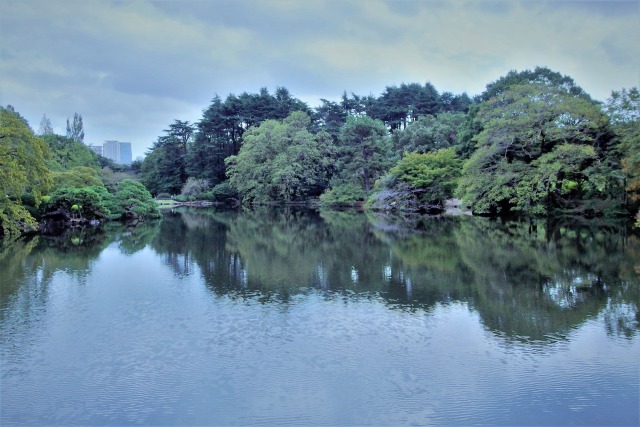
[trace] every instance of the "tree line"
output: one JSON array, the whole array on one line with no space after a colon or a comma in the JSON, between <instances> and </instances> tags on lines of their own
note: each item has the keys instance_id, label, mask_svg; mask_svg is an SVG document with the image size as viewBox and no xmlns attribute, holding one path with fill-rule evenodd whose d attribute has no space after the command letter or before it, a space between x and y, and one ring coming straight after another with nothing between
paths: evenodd
<instances>
[{"instance_id":1,"label":"tree line","mask_svg":"<svg viewBox=\"0 0 640 427\"><path fill-rule=\"evenodd\" d=\"M624 215L637 211L640 198L639 94L637 88L616 90L604 104L593 100L572 78L541 66L533 70L513 71L486 86L486 91L472 98L465 94L440 93L431 83L390 86L378 97L343 93L339 101L322 100L313 110L281 86L272 94L265 88L254 94L228 95L225 100L216 95L196 124L175 120L150 148L141 168L142 180L152 194L202 198L218 201L233 199L246 203L300 202L315 199L328 206L368 205L371 209L440 212L448 198L458 197L473 214L494 215L569 213L587 216Z\"/></svg>"},{"instance_id":2,"label":"tree line","mask_svg":"<svg viewBox=\"0 0 640 427\"><path fill-rule=\"evenodd\" d=\"M0 237L14 238L24 233L36 231L50 231L55 228L114 220L139 219L159 216L157 206L144 186L135 180L135 174L95 153L83 143L84 133L81 116L76 113L72 122L67 119L67 136L55 135L48 117L44 116L37 134L33 132L28 123L11 105L0 108L0 196Z\"/></svg>"}]
</instances>

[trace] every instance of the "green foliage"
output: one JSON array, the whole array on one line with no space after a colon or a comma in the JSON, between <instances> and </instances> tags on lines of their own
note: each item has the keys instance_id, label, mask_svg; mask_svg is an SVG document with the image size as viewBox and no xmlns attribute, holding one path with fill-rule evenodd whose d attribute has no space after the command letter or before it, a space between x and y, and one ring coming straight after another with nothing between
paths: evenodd
<instances>
[{"instance_id":1,"label":"green foliage","mask_svg":"<svg viewBox=\"0 0 640 427\"><path fill-rule=\"evenodd\" d=\"M233 155L238 155L243 142L243 135L250 127L259 125L267 119L282 120L295 111L300 111L312 114L306 104L292 96L286 88L278 87L273 95L266 88L262 88L258 93L252 94L245 92L238 96L231 94L223 101L217 94L211 104L203 113L203 117L197 124L197 131L193 140L188 149L188 174L193 177L203 179L208 179L212 185L222 182L226 179L226 166L224 159Z\"/></svg>"},{"instance_id":2,"label":"green foliage","mask_svg":"<svg viewBox=\"0 0 640 427\"><path fill-rule=\"evenodd\" d=\"M368 203L372 209L381 210L397 209L404 210L433 211L442 210L446 199L451 198L456 187L462 165L462 161L458 158L453 148L427 153L405 153L402 159L390 170L389 177L381 181L373 195L369 198Z\"/></svg>"},{"instance_id":3,"label":"green foliage","mask_svg":"<svg viewBox=\"0 0 640 427\"><path fill-rule=\"evenodd\" d=\"M74 139L50 133L46 134L42 137L50 147L52 153L50 158L47 163L48 167L53 171L62 172L70 170L76 167L87 167L99 169L99 156L83 143Z\"/></svg>"},{"instance_id":4,"label":"green foliage","mask_svg":"<svg viewBox=\"0 0 640 427\"><path fill-rule=\"evenodd\" d=\"M450 148L436 151L432 153L405 153L402 159L391 169L390 173L395 176L398 180L405 181L415 188L433 191L434 196L437 194L441 198L446 198L451 196L456 186L458 177L462 166L460 159L456 156L455 150Z\"/></svg>"},{"instance_id":5,"label":"green foliage","mask_svg":"<svg viewBox=\"0 0 640 427\"><path fill-rule=\"evenodd\" d=\"M36 225L35 220L22 205L20 196L26 191L32 194L35 206L39 204L41 196L50 189L51 181L49 171L45 165L50 153L49 147L40 137L36 137L21 116L8 108L0 108L0 236L9 236L14 237L25 231L33 230Z\"/></svg>"},{"instance_id":6,"label":"green foliage","mask_svg":"<svg viewBox=\"0 0 640 427\"><path fill-rule=\"evenodd\" d=\"M637 206L640 202L640 91L635 87L628 90L624 89L612 92L611 96L607 101L605 105L605 110L609 116L613 124L613 128L618 139L618 150L621 154L621 161L622 169L626 183L626 192L631 203Z\"/></svg>"},{"instance_id":7,"label":"green foliage","mask_svg":"<svg viewBox=\"0 0 640 427\"><path fill-rule=\"evenodd\" d=\"M71 124L68 118L66 124L66 135L68 139L71 139L77 142L82 143L84 142L84 135L85 137L83 126L82 116L77 113L74 113L73 121Z\"/></svg>"},{"instance_id":8,"label":"green foliage","mask_svg":"<svg viewBox=\"0 0 640 427\"><path fill-rule=\"evenodd\" d=\"M349 116L346 122L341 128L337 156L337 172L340 182L347 182L358 183L365 194L369 193L375 181L382 176L395 161L389 136L384 123L366 116Z\"/></svg>"},{"instance_id":9,"label":"green foliage","mask_svg":"<svg viewBox=\"0 0 640 427\"><path fill-rule=\"evenodd\" d=\"M141 180L152 194L164 193L179 194L187 179L186 165L187 161L187 147L191 140L194 128L187 122L177 120L164 131L164 135L159 137L145 158L141 167Z\"/></svg>"},{"instance_id":10,"label":"green foliage","mask_svg":"<svg viewBox=\"0 0 640 427\"><path fill-rule=\"evenodd\" d=\"M228 181L225 181L215 186L211 191L210 191L203 194L203 198L210 201L222 203L228 203L236 201L239 197L238 192L232 188Z\"/></svg>"},{"instance_id":11,"label":"green foliage","mask_svg":"<svg viewBox=\"0 0 640 427\"><path fill-rule=\"evenodd\" d=\"M122 219L158 218L161 216L158 206L152 196L143 184L127 179L122 181L118 185L118 190L115 196L115 204L122 210Z\"/></svg>"},{"instance_id":12,"label":"green foliage","mask_svg":"<svg viewBox=\"0 0 640 427\"><path fill-rule=\"evenodd\" d=\"M91 186L79 188L61 188L52 193L44 209L46 213L60 212L69 217L75 217L85 220L110 220L152 218L160 217L156 202L142 184L129 180L124 180L118 186L118 191L114 194L110 193L104 186Z\"/></svg>"},{"instance_id":13,"label":"green foliage","mask_svg":"<svg viewBox=\"0 0 640 427\"><path fill-rule=\"evenodd\" d=\"M101 220L113 218L118 213L111 211L114 207L112 195L102 186L90 186L81 188L59 188L50 195L50 198L44 207L45 212L64 212L67 216L77 215L80 219L91 220L96 219Z\"/></svg>"},{"instance_id":14,"label":"green foliage","mask_svg":"<svg viewBox=\"0 0 640 427\"><path fill-rule=\"evenodd\" d=\"M244 135L244 143L237 156L231 156L225 160L228 167L229 185L241 195L243 201L248 203L278 201L290 202L304 199L320 193L326 187L332 165L333 145L330 136L323 132L315 135L308 131L310 120L307 114L295 111L282 121L266 120L259 126L250 128Z\"/></svg>"},{"instance_id":15,"label":"green foliage","mask_svg":"<svg viewBox=\"0 0 640 427\"><path fill-rule=\"evenodd\" d=\"M454 145L458 142L458 135L461 131L466 119L466 114L458 112L446 112L435 116L429 115L421 116L415 121L409 124L406 129L393 133L394 146L397 152L404 152L402 151L424 153L450 147Z\"/></svg>"},{"instance_id":16,"label":"green foliage","mask_svg":"<svg viewBox=\"0 0 640 427\"><path fill-rule=\"evenodd\" d=\"M362 203L366 200L366 195L362 187L358 183L350 182L343 182L334 184L332 183L331 188L320 196L320 202L322 206L331 207L344 207L355 206Z\"/></svg>"},{"instance_id":17,"label":"green foliage","mask_svg":"<svg viewBox=\"0 0 640 427\"><path fill-rule=\"evenodd\" d=\"M496 81L488 84L485 91L480 96L481 101L487 101L492 98L498 97L509 90L514 86L521 85L529 85L529 84L546 86L552 88L560 88L571 97L579 97L585 100L592 102L590 96L581 88L577 85L571 77L553 71L546 67L536 67L533 71L529 70L518 72L514 70L511 71Z\"/></svg>"},{"instance_id":18,"label":"green foliage","mask_svg":"<svg viewBox=\"0 0 640 427\"><path fill-rule=\"evenodd\" d=\"M571 95L565 88L540 83L513 85L481 104L476 117L482 122L482 130L475 138L476 150L464 166L458 192L465 204L478 214L500 214L516 211L538 214L548 213L550 208L567 209L577 208L576 201L586 197L604 199L611 197L615 184L608 170L596 164L606 155L608 147L608 121L596 105L584 97ZM568 191L574 184L562 185L565 179L579 183L580 191Z\"/></svg>"},{"instance_id":19,"label":"green foliage","mask_svg":"<svg viewBox=\"0 0 640 427\"><path fill-rule=\"evenodd\" d=\"M64 188L78 188L96 186L102 186L103 182L100 178L96 169L84 166L78 166L68 171L60 172L52 172L53 184L53 189Z\"/></svg>"},{"instance_id":20,"label":"green foliage","mask_svg":"<svg viewBox=\"0 0 640 427\"><path fill-rule=\"evenodd\" d=\"M203 194L211 190L211 187L207 179L198 179L191 177L187 179L187 180L181 191L181 195L187 196L191 196L195 198L202 198Z\"/></svg>"}]
</instances>

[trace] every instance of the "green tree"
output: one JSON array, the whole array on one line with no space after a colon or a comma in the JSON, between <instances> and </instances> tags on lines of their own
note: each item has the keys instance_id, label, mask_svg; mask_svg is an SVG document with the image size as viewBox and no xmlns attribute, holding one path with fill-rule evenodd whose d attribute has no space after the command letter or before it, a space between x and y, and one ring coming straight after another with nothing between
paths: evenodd
<instances>
[{"instance_id":1,"label":"green tree","mask_svg":"<svg viewBox=\"0 0 640 427\"><path fill-rule=\"evenodd\" d=\"M113 196L102 185L97 186L88 186L76 188L68 187L60 188L53 192L50 196L44 207L45 217L55 215L60 218L66 219L73 218L89 221L94 219L101 220L114 219L118 218L117 208L114 204Z\"/></svg>"},{"instance_id":2,"label":"green tree","mask_svg":"<svg viewBox=\"0 0 640 427\"><path fill-rule=\"evenodd\" d=\"M480 101L486 101L496 97L509 90L512 86L532 84L535 85L542 85L555 88L559 88L565 91L570 97L579 97L592 102L591 97L580 87L575 82L571 77L561 74L546 67L537 67L533 70L517 71L513 70L508 73L494 82L488 84L485 91L480 96Z\"/></svg>"},{"instance_id":3,"label":"green tree","mask_svg":"<svg viewBox=\"0 0 640 427\"><path fill-rule=\"evenodd\" d=\"M46 114L44 114L39 126L38 135L42 136L52 134L54 133L53 128L51 124L51 121L47 118Z\"/></svg>"},{"instance_id":4,"label":"green tree","mask_svg":"<svg viewBox=\"0 0 640 427\"><path fill-rule=\"evenodd\" d=\"M54 189L65 188L78 188L94 186L103 186L103 182L100 178L99 173L96 169L84 166L78 166L68 171L60 172L52 172L53 186Z\"/></svg>"},{"instance_id":5,"label":"green tree","mask_svg":"<svg viewBox=\"0 0 640 427\"><path fill-rule=\"evenodd\" d=\"M482 124L482 131L475 137L476 151L465 164L460 182L459 193L466 204L477 214L502 214L511 211L517 211L541 214L549 212L549 208L576 208L575 202L580 199L606 199L614 193L612 189L616 184L607 177L611 170L595 167L594 163L605 157L610 135L607 117L586 96L574 95L570 90L544 83L513 85L481 104L476 117ZM571 147L585 145L591 148Z\"/></svg>"},{"instance_id":6,"label":"green tree","mask_svg":"<svg viewBox=\"0 0 640 427\"><path fill-rule=\"evenodd\" d=\"M187 151L193 132L193 128L188 122L176 120L154 144L143 162L141 169L142 181L147 188L154 194L162 193L179 194L188 177L186 171Z\"/></svg>"},{"instance_id":7,"label":"green tree","mask_svg":"<svg viewBox=\"0 0 640 427\"><path fill-rule=\"evenodd\" d=\"M445 200L452 197L461 171L462 162L457 156L453 148L449 148L427 153L405 153L402 159L392 168L387 176L382 180L369 200L368 203L371 208L379 210L387 210L394 209L436 212L444 209Z\"/></svg>"},{"instance_id":8,"label":"green tree","mask_svg":"<svg viewBox=\"0 0 640 427\"><path fill-rule=\"evenodd\" d=\"M303 200L308 197L320 194L327 185L333 161L333 146L331 136L325 132L314 135L308 129L310 122L309 116L303 112L294 112L283 120L267 120L258 126L252 127L245 133L243 145L238 155L227 158L229 183L241 196L244 202L292 201Z\"/></svg>"},{"instance_id":9,"label":"green tree","mask_svg":"<svg viewBox=\"0 0 640 427\"><path fill-rule=\"evenodd\" d=\"M74 139L54 134L47 134L42 137L50 147L51 151L51 156L48 162L48 167L53 171L67 171L77 167L89 167L98 169L100 164L99 156L83 143Z\"/></svg>"},{"instance_id":10,"label":"green tree","mask_svg":"<svg viewBox=\"0 0 640 427\"><path fill-rule=\"evenodd\" d=\"M119 207L119 213L121 213L121 218L127 220L138 220L148 218L152 219L161 217L157 204L150 193L141 183L126 179L118 183L118 190L114 196L115 200L115 204Z\"/></svg>"},{"instance_id":11,"label":"green tree","mask_svg":"<svg viewBox=\"0 0 640 427\"><path fill-rule=\"evenodd\" d=\"M66 126L66 137L82 143L84 142L84 136L85 136L84 132L82 116L78 113L74 113L73 121L71 124L68 117L67 119Z\"/></svg>"},{"instance_id":12,"label":"green tree","mask_svg":"<svg viewBox=\"0 0 640 427\"><path fill-rule=\"evenodd\" d=\"M640 201L640 91L634 87L630 89L623 89L619 91L613 91L610 97L605 104L605 110L609 116L618 139L618 149L622 158L621 162L626 182L626 190L631 203L637 205Z\"/></svg>"},{"instance_id":13,"label":"green tree","mask_svg":"<svg viewBox=\"0 0 640 427\"><path fill-rule=\"evenodd\" d=\"M358 184L364 191L368 195L375 181L385 173L394 162L393 152L390 138L384 124L379 120L373 119L367 116L349 116L340 131L338 154L338 182L353 182Z\"/></svg>"},{"instance_id":14,"label":"green tree","mask_svg":"<svg viewBox=\"0 0 640 427\"><path fill-rule=\"evenodd\" d=\"M42 194L47 192L51 184L51 179L46 163L50 154L48 145L40 138L35 136L24 119L12 109L6 108L0 108L0 236L16 236L23 232L33 229L36 225L34 218L22 205L20 195L26 191L32 194L36 207L40 202Z\"/></svg>"},{"instance_id":15,"label":"green tree","mask_svg":"<svg viewBox=\"0 0 640 427\"><path fill-rule=\"evenodd\" d=\"M415 152L424 153L450 147L458 143L459 136L465 123L466 117L465 113L455 112L440 113L438 116L427 115L421 116L415 121L409 124L406 129L394 133L392 137L396 152Z\"/></svg>"}]
</instances>

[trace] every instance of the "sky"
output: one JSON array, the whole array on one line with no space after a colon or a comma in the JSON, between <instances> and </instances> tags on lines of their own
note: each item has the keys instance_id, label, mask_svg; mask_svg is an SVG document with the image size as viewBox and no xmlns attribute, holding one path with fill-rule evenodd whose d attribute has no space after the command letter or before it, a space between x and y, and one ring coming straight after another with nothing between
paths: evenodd
<instances>
[{"instance_id":1,"label":"sky","mask_svg":"<svg viewBox=\"0 0 640 427\"><path fill-rule=\"evenodd\" d=\"M542 65L573 78L593 98L604 101L613 90L640 86L640 1L597 1L363 0L0 0L0 106L12 105L37 132L44 113L49 118L56 133L65 135L67 118L73 119L74 112L82 115L87 145L100 145L106 140L131 141L134 157L142 156L175 119L197 122L216 94L224 99L230 94L255 93L265 86L272 94L279 85L314 109L322 99L337 100L343 92L379 96L387 86L430 82L440 91L478 95L491 82L513 70L522 71Z\"/></svg>"}]
</instances>

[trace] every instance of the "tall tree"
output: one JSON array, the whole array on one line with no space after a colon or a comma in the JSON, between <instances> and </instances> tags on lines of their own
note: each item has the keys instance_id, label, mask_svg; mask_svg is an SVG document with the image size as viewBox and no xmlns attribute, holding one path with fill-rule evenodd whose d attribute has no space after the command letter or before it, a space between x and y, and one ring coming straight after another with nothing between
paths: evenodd
<instances>
[{"instance_id":1,"label":"tall tree","mask_svg":"<svg viewBox=\"0 0 640 427\"><path fill-rule=\"evenodd\" d=\"M623 89L619 91L613 91L611 95L607 100L605 104L605 111L609 116L618 140L618 150L620 154L622 167L625 177L626 183L625 187L630 201L632 205L636 205L640 204L640 91L635 87L628 89Z\"/></svg>"},{"instance_id":2,"label":"tall tree","mask_svg":"<svg viewBox=\"0 0 640 427\"><path fill-rule=\"evenodd\" d=\"M142 181L152 194L166 193L173 194L179 194L188 176L186 170L187 149L193 133L193 127L186 121L175 120L164 132L153 145L141 167Z\"/></svg>"},{"instance_id":3,"label":"tall tree","mask_svg":"<svg viewBox=\"0 0 640 427\"><path fill-rule=\"evenodd\" d=\"M348 117L340 132L338 155L338 169L340 178L345 181L354 181L359 184L366 194L369 193L376 179L383 175L395 161L389 136L386 128L383 122L364 115Z\"/></svg>"},{"instance_id":4,"label":"tall tree","mask_svg":"<svg viewBox=\"0 0 640 427\"><path fill-rule=\"evenodd\" d=\"M223 101L217 94L211 104L203 113L203 117L197 124L197 132L193 143L189 148L189 175L201 179L208 179L213 185L225 179L226 167L224 161L226 157L238 154L241 147L243 135L249 127L258 125L268 119L282 120L295 111L302 111L310 115L312 113L306 104L291 96L290 92L284 87L277 87L275 95L271 95L266 88L262 88L259 93L252 94L245 92L238 96L231 94Z\"/></svg>"},{"instance_id":5,"label":"tall tree","mask_svg":"<svg viewBox=\"0 0 640 427\"><path fill-rule=\"evenodd\" d=\"M321 99L321 105L316 108L313 115L314 119L314 128L317 130L324 130L332 136L335 142L337 142L340 129L346 121L347 113L341 105L336 102L329 101L325 99Z\"/></svg>"},{"instance_id":6,"label":"tall tree","mask_svg":"<svg viewBox=\"0 0 640 427\"><path fill-rule=\"evenodd\" d=\"M465 113L455 112L444 112L435 117L431 115L420 116L417 120L409 124L406 129L395 132L392 136L394 143L396 153L409 152L415 152L424 153L450 147L458 143L460 134L465 123L466 117Z\"/></svg>"},{"instance_id":7,"label":"tall tree","mask_svg":"<svg viewBox=\"0 0 640 427\"><path fill-rule=\"evenodd\" d=\"M545 85L545 86L558 88L563 90L571 96L577 96L589 101L592 101L590 96L580 87L578 86L572 78L554 71L546 67L536 67L533 71L527 70L520 72L513 70L496 81L488 84L484 92L480 96L480 101L486 101L497 96L506 91L512 86L516 85L529 84Z\"/></svg>"},{"instance_id":8,"label":"tall tree","mask_svg":"<svg viewBox=\"0 0 640 427\"><path fill-rule=\"evenodd\" d=\"M244 202L292 201L305 199L310 196L317 196L326 188L333 165L333 142L329 134L324 132L314 135L308 129L311 122L309 116L303 112L293 112L283 120L266 120L258 126L251 127L245 134L243 144L238 155L227 157L229 184L239 192Z\"/></svg>"},{"instance_id":9,"label":"tall tree","mask_svg":"<svg viewBox=\"0 0 640 427\"><path fill-rule=\"evenodd\" d=\"M84 142L85 133L84 133L82 117L79 113L74 113L73 121L71 124L68 117L67 119L66 126L66 134L67 138L69 138L79 142Z\"/></svg>"},{"instance_id":10,"label":"tall tree","mask_svg":"<svg viewBox=\"0 0 640 427\"><path fill-rule=\"evenodd\" d=\"M51 150L51 155L47 163L49 168L53 171L65 171L76 167L85 166L97 169L100 167L99 156L83 143L60 135L52 134L47 134L41 137L49 146Z\"/></svg>"},{"instance_id":11,"label":"tall tree","mask_svg":"<svg viewBox=\"0 0 640 427\"><path fill-rule=\"evenodd\" d=\"M51 122L48 117L44 113L40 123L39 129L37 134L41 136L46 135L53 134L54 132L52 127Z\"/></svg>"},{"instance_id":12,"label":"tall tree","mask_svg":"<svg viewBox=\"0 0 640 427\"><path fill-rule=\"evenodd\" d=\"M21 194L26 191L32 194L36 204L39 204L41 196L50 188L51 180L46 164L49 153L49 148L43 140L35 135L22 118L11 109L5 108L0 108L0 196L0 236L15 236L36 226L34 218L21 204Z\"/></svg>"},{"instance_id":13,"label":"tall tree","mask_svg":"<svg viewBox=\"0 0 640 427\"><path fill-rule=\"evenodd\" d=\"M607 145L604 139L609 138L608 121L596 105L585 97L573 95L564 88L543 83L529 83L512 86L486 101L480 106L477 116L484 128L475 138L476 150L465 165L460 183L459 192L463 199L477 214L500 214L512 211L542 214L556 208L569 209L582 209L581 202L606 199L614 196L616 183L609 180L609 172L599 160L604 158ZM591 206L586 213L602 213L603 208L614 203L604 203L597 207Z\"/></svg>"}]
</instances>

